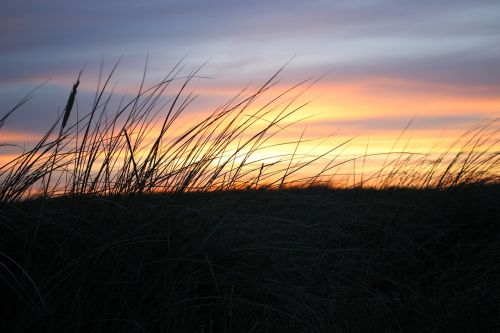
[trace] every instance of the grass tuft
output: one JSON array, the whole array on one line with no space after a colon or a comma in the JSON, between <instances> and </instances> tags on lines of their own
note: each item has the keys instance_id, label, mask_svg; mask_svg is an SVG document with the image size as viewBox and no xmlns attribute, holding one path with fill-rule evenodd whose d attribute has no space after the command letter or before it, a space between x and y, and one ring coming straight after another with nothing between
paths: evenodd
<instances>
[{"instance_id":1,"label":"grass tuft","mask_svg":"<svg viewBox=\"0 0 500 333\"><path fill-rule=\"evenodd\" d=\"M307 138L305 129L298 139L277 140L304 119L297 114L307 105L298 98L315 80L306 80L275 94L276 82L283 68L254 91L243 91L201 120L186 125L183 117L196 97L188 91L190 83L199 76L200 66L184 76L181 61L157 85L145 87L146 66L137 94L111 112L113 93L108 87L119 63L99 83L92 106L86 114L72 113L82 71L72 88L65 109L39 141L0 168L0 332L108 332L112 331L153 332L273 332L456 331L499 332L500 235L498 118L471 128L443 151L415 152L397 148L406 128L388 153L370 153L367 145L364 154L345 154L353 138L334 143L324 151L303 153L302 145L314 143L324 147L331 138ZM0 126L29 99L30 94L0 119ZM371 160L383 161L374 173L364 170ZM265 155L279 148L280 154Z\"/></svg>"}]
</instances>

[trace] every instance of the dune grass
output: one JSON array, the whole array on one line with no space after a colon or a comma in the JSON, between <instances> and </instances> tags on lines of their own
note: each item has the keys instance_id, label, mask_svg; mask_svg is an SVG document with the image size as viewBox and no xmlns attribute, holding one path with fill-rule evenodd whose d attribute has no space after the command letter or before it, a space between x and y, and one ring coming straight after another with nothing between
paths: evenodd
<instances>
[{"instance_id":1,"label":"dune grass","mask_svg":"<svg viewBox=\"0 0 500 333\"><path fill-rule=\"evenodd\" d=\"M82 116L74 110L77 99L80 76L73 86L64 111L37 143L0 168L0 331L93 332L127 331L142 332L378 332L498 331L500 327L500 244L499 165L497 120L480 124L462 135L444 152L417 153L395 147L383 154L343 157L348 141L340 141L320 153L298 154L300 145L313 140L303 135L292 141L275 141L276 136L300 122L296 116L306 104L298 98L315 80L305 80L270 98L267 94L275 86L282 69L254 91L244 91L201 120L183 127L182 116L195 98L187 86L198 77L200 67L184 76L181 62L160 82L147 89L144 78L135 97L110 112L113 94L109 87L116 65L102 81L89 112ZM378 171L370 174L362 172L365 161L374 157L383 159ZM259 152L277 147L290 148L285 154L271 158L259 157ZM12 113L19 112L27 97L0 119L0 130Z\"/></svg>"},{"instance_id":2,"label":"dune grass","mask_svg":"<svg viewBox=\"0 0 500 333\"><path fill-rule=\"evenodd\" d=\"M308 101L300 102L300 97L317 80L307 79L270 96L265 94L275 87L282 68L253 92L245 90L205 117L186 127L181 117L189 108L196 96L188 90L189 84L198 77L201 66L184 75L182 63L178 63L159 83L145 88L146 69L136 95L128 101L122 100L115 111L110 111L114 91L108 87L119 63L117 63L99 85L89 112L80 117L72 111L77 96L81 73L72 88L64 111L36 144L21 153L10 162L0 166L0 201L9 202L37 196L48 197L62 195L108 195L164 192L211 191L253 188L269 188L304 187L317 185L338 186L342 168L354 169L352 181L346 181L346 187L384 187L442 188L480 182L497 182L499 174L498 133L498 118L479 125L462 134L444 153L436 155L432 150L426 154L394 149L400 138L396 140L392 149L386 153L378 172L356 178L356 162L361 165L375 154L347 158L341 154L351 140L329 143L332 147L324 151L298 155L297 150L301 144L314 141L323 146L325 138L310 138L302 136L287 141L276 137L309 117L301 116ZM0 119L0 131L7 118L29 100L29 95ZM286 153L259 156L261 152L279 148Z\"/></svg>"}]
</instances>

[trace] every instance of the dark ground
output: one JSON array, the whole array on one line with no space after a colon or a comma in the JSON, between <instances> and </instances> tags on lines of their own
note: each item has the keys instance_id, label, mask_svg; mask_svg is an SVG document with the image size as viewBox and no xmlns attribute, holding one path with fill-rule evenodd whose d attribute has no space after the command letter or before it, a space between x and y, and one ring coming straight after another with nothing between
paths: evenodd
<instances>
[{"instance_id":1,"label":"dark ground","mask_svg":"<svg viewBox=\"0 0 500 333\"><path fill-rule=\"evenodd\" d=\"M359 190L339 191L320 189L262 192L258 191L124 197L64 198L32 201L0 207L0 332L40 331L45 332L317 332L500 332L500 187L491 185L457 189L416 191L408 190Z\"/></svg>"}]
</instances>

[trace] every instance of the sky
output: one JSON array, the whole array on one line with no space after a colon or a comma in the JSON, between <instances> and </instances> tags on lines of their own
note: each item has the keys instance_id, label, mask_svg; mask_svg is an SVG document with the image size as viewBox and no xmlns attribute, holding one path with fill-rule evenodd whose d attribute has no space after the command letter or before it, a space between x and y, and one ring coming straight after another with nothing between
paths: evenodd
<instances>
[{"instance_id":1,"label":"sky","mask_svg":"<svg viewBox=\"0 0 500 333\"><path fill-rule=\"evenodd\" d=\"M80 105L91 98L96 86L100 63L108 70L118 58L122 58L115 80L120 93L132 93L140 81L145 62L148 57L148 82L159 80L182 56L188 69L208 61L200 73L207 78L194 83L200 96L192 113L210 112L246 85L262 83L291 58L279 82L284 86L311 77L326 75L311 90L317 98L305 110L314 116L307 122L308 129L316 135L337 132L344 136L365 136L387 147L412 118L411 133L414 143L427 142L432 138L455 135L480 122L500 116L500 1L493 0L404 1L400 0L278 1L204 1L174 0L136 1L129 0L89 1L48 0L44 1L3 0L0 6L0 113L4 113L33 88L45 83L9 122L0 135L12 141L30 141L45 129L65 103L72 84L80 69L86 64L79 95Z\"/></svg>"}]
</instances>

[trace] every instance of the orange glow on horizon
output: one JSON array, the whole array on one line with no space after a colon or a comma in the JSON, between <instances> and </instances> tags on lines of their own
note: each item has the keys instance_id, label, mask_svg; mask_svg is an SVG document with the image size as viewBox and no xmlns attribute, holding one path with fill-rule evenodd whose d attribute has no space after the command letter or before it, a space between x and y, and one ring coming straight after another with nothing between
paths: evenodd
<instances>
[{"instance_id":1,"label":"orange glow on horizon","mask_svg":"<svg viewBox=\"0 0 500 333\"><path fill-rule=\"evenodd\" d=\"M333 161L339 165L335 170L336 181L354 185L365 177L376 174L390 160L397 164L409 156L416 160L421 156L432 156L436 158L441 154L458 152L462 147L454 141L467 130L477 125L478 120L492 119L500 115L500 95L460 94L463 88L430 84L427 91L412 92L409 87L422 85L418 82L387 80L380 80L375 78L343 83L319 83L304 92L291 106L287 104L301 91L300 87L275 105L273 111L259 119L252 119L252 124L245 133L233 139L211 165L215 167L227 158L232 158L235 164L243 162L244 150L239 157L233 155L238 148L238 142L252 137L253 133L273 122L281 111L288 112L308 101L312 102L281 122L278 127L272 130L273 136L246 160L248 177L257 177L260 168L282 168L273 175L279 178L291 157L295 163L319 157L314 164L306 166L293 173L294 182L312 176ZM198 103L183 113L162 141L171 143L181 134L204 119L219 106L240 91L229 86L195 89L203 102L204 97L216 98L208 104ZM33 145L42 136L35 131L7 131L5 127L0 132L0 143L12 143L24 146ZM257 110L290 86L281 84L273 87L257 98L242 114L243 119L250 119ZM0 147L0 166L15 158L18 151ZM143 144L154 142L160 130L161 120L145 135ZM497 141L493 146L479 145L476 149L500 150L497 123L493 124ZM416 123L423 121L415 128L411 128L398 140L405 126L414 116ZM137 92L130 87L122 87L114 91L133 95ZM137 151L138 164L146 156L148 148ZM241 99L255 91L250 88ZM82 91L88 91L89 85L82 85ZM68 86L69 78L59 81ZM219 129L229 122L223 121ZM272 177L261 182L273 181ZM183 154L178 163L182 165ZM98 156L97 161L102 161L102 156ZM128 133L132 137L137 133ZM208 138L211 133L204 133ZM272 174L272 169L265 169ZM336 150L328 151L337 146Z\"/></svg>"}]
</instances>

